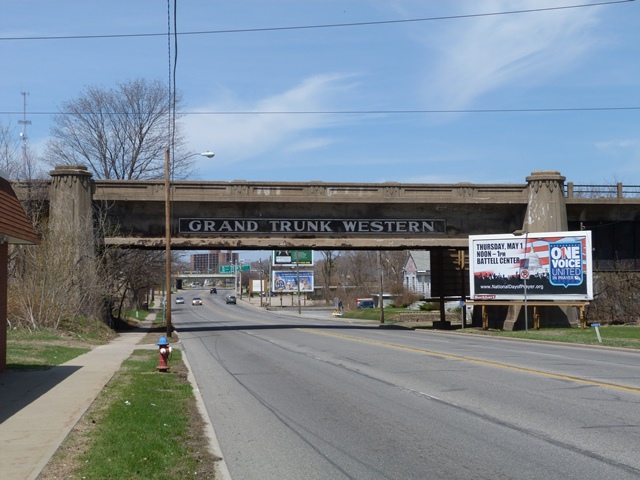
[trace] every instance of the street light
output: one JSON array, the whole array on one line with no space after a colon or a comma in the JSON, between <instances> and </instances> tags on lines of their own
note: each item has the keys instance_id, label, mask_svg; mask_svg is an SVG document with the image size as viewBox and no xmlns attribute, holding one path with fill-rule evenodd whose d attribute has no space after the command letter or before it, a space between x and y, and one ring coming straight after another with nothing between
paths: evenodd
<instances>
[{"instance_id":1,"label":"street light","mask_svg":"<svg viewBox=\"0 0 640 480\"><path fill-rule=\"evenodd\" d=\"M245 259L240 259L239 274L239 290L240 300L242 300L242 293L243 295L242 286L242 273L243 265L245 261Z\"/></svg>"},{"instance_id":2,"label":"street light","mask_svg":"<svg viewBox=\"0 0 640 480\"><path fill-rule=\"evenodd\" d=\"M264 272L262 268L262 259L259 259L259 272L260 290L259 294L260 302L260 307L263 307L263 297L265 294L265 288L264 281L263 276L264 278Z\"/></svg>"},{"instance_id":3,"label":"street light","mask_svg":"<svg viewBox=\"0 0 640 480\"><path fill-rule=\"evenodd\" d=\"M170 190L170 147L165 148L165 176L164 180L165 196L165 248L166 252L165 289L165 309L166 337L172 337L171 306L171 234L170 229L171 225ZM184 159L199 155L209 158L213 158L215 154L211 151L207 151L202 153L195 153L188 156Z\"/></svg>"},{"instance_id":4,"label":"street light","mask_svg":"<svg viewBox=\"0 0 640 480\"><path fill-rule=\"evenodd\" d=\"M295 251L296 255L296 265L297 277L298 309L298 315L301 315L301 299L300 278L299 257L299 251L297 250Z\"/></svg>"},{"instance_id":5,"label":"street light","mask_svg":"<svg viewBox=\"0 0 640 480\"><path fill-rule=\"evenodd\" d=\"M380 318L380 323L383 324L385 323L384 312L384 299L383 276L383 272L381 251L378 249L377 255L379 274L379 289L380 287L379 296Z\"/></svg>"}]
</instances>

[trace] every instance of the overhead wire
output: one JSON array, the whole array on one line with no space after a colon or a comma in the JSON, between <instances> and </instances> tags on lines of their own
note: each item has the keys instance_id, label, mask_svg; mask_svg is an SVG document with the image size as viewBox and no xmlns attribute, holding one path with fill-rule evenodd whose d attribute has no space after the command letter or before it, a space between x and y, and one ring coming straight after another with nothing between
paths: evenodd
<instances>
[{"instance_id":1,"label":"overhead wire","mask_svg":"<svg viewBox=\"0 0 640 480\"><path fill-rule=\"evenodd\" d=\"M548 108L478 109L414 109L366 110L320 110L298 111L293 110L273 111L181 111L180 114L188 116L193 115L279 115L283 114L290 115L319 115L323 114L340 115L351 115L364 114L368 115L383 114L427 114L486 113L543 113L566 112L632 111L640 110L640 106L627 106L625 107L568 107ZM29 115L67 115L76 114L79 112L41 111L30 111ZM16 111L0 111L4 115L13 115L23 113ZM110 112L109 115L128 115L130 112ZM87 115L92 112L83 112Z\"/></svg>"},{"instance_id":2,"label":"overhead wire","mask_svg":"<svg viewBox=\"0 0 640 480\"><path fill-rule=\"evenodd\" d=\"M170 98L169 115L169 134L170 144L173 148L175 140L175 134L177 98L176 78L179 35L195 35L262 32L290 30L354 27L373 25L382 25L462 19L502 15L510 15L601 6L633 2L637 0L612 0L600 2L507 11L394 20L294 26L179 32L177 30L177 0L173 3L173 35L171 25L171 0L167 0L167 33L58 36L26 37L0 37L0 41L13 40L55 40L146 37L167 35L169 63L169 94ZM322 114L343 115L365 114L370 115L412 114L499 113L528 113L621 111L630 110L640 110L640 106L614 107L607 107L545 108L483 109L418 109L362 110L330 111L235 111L181 112L181 115L314 115ZM68 115L70 112L30 112L31 115ZM171 56L171 42L172 36L174 45L174 60L172 64ZM0 114L17 114L21 112L5 111ZM111 114L125 115L129 112L115 112Z\"/></svg>"},{"instance_id":3,"label":"overhead wire","mask_svg":"<svg viewBox=\"0 0 640 480\"><path fill-rule=\"evenodd\" d=\"M325 24L271 27L192 31L174 33L181 36L192 35L233 34L242 33L269 32L316 29L339 28L414 23L484 17L506 15L526 14L530 13L602 6L634 2L637 0L611 0L593 3L586 3L552 7L547 7L506 11L442 16L405 19ZM54 40L101 39L148 37L163 36L167 33L134 33L130 34L79 35L39 36L17 37L0 37L0 41L31 41Z\"/></svg>"}]
</instances>

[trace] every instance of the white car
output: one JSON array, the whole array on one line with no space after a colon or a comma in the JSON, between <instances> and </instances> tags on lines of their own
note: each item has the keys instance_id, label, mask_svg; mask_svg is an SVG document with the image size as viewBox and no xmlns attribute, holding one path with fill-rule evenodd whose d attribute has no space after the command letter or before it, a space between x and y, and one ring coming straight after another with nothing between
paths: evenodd
<instances>
[{"instance_id":1,"label":"white car","mask_svg":"<svg viewBox=\"0 0 640 480\"><path fill-rule=\"evenodd\" d=\"M192 300L192 305L199 305L201 306L203 304L201 298L197 297L194 297Z\"/></svg>"},{"instance_id":2,"label":"white car","mask_svg":"<svg viewBox=\"0 0 640 480\"><path fill-rule=\"evenodd\" d=\"M177 296L175 299L175 303L178 304L184 304L184 298L180 296Z\"/></svg>"}]
</instances>

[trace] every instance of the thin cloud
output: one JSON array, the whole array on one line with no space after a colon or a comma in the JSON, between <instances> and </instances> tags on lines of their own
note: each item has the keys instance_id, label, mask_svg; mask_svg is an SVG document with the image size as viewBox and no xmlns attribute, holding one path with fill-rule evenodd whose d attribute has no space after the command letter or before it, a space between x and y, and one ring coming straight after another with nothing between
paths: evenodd
<instances>
[{"instance_id":1,"label":"thin cloud","mask_svg":"<svg viewBox=\"0 0 640 480\"><path fill-rule=\"evenodd\" d=\"M189 116L186 120L187 130L192 144L214 142L211 148L224 155L226 162L237 162L257 156L270 150L295 151L321 148L334 142L331 138L317 132L349 119L328 114L282 115L267 115L263 114L249 115L220 115ZM347 75L319 75L307 79L287 91L259 100L250 106L229 96L197 110L202 112L225 111L261 112L326 111L334 109L353 87Z\"/></svg>"},{"instance_id":2,"label":"thin cloud","mask_svg":"<svg viewBox=\"0 0 640 480\"><path fill-rule=\"evenodd\" d=\"M503 16L484 17L470 20L452 22L438 31L438 37L429 39L427 45L436 51L436 61L430 60L432 68L427 76L426 94L428 103L442 108L457 109L467 107L483 95L504 87L538 85L569 70L581 62L592 49L597 41L593 32L601 8L588 8ZM558 1L540 0L515 1L511 0L497 0L489 3L492 11L505 11L517 9L540 8L558 6ZM474 2L465 7L477 10L479 3Z\"/></svg>"}]
</instances>

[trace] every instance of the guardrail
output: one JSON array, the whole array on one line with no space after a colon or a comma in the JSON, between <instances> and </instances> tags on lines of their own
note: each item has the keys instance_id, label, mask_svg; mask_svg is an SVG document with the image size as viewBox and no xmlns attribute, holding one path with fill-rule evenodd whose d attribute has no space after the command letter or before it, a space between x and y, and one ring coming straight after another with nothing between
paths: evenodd
<instances>
[{"instance_id":1,"label":"guardrail","mask_svg":"<svg viewBox=\"0 0 640 480\"><path fill-rule=\"evenodd\" d=\"M604 185L575 184L572 182L565 183L565 198L616 198L620 199L625 198L640 198L640 185L624 185L619 182L615 184Z\"/></svg>"}]
</instances>

